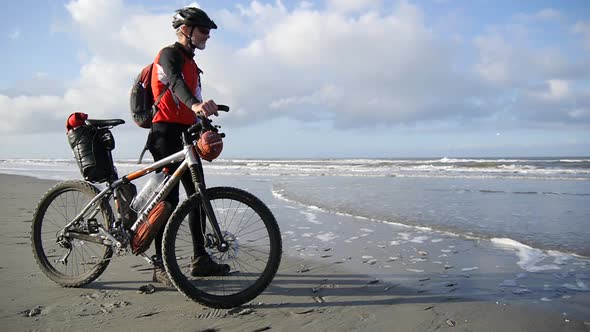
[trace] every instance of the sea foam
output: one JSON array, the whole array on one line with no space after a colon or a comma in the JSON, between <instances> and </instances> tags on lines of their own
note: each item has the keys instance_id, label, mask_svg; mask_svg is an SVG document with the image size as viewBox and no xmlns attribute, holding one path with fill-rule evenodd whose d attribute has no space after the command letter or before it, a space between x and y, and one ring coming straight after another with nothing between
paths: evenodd
<instances>
[{"instance_id":1,"label":"sea foam","mask_svg":"<svg viewBox=\"0 0 590 332\"><path fill-rule=\"evenodd\" d=\"M524 270L531 272L536 272L548 270L558 270L561 268L556 264L544 264L538 265L551 256L544 253L542 250L534 248L514 240L507 238L492 238L491 241L494 244L503 248L515 250L519 259L517 263Z\"/></svg>"}]
</instances>

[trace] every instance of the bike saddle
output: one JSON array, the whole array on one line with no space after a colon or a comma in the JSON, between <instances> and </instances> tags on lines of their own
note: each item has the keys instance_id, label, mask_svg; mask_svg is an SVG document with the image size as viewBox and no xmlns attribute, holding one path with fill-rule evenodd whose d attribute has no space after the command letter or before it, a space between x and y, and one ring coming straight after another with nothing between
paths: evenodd
<instances>
[{"instance_id":1,"label":"bike saddle","mask_svg":"<svg viewBox=\"0 0 590 332\"><path fill-rule=\"evenodd\" d=\"M125 123L125 121L121 119L87 119L85 122L90 125L97 127L113 127Z\"/></svg>"}]
</instances>

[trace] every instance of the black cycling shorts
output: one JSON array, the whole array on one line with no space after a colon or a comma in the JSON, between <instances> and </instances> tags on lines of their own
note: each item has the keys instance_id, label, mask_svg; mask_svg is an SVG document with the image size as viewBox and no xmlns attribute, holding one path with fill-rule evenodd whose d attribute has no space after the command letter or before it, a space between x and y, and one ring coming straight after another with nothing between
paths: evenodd
<instances>
[{"instance_id":1,"label":"black cycling shorts","mask_svg":"<svg viewBox=\"0 0 590 332\"><path fill-rule=\"evenodd\" d=\"M154 159L154 161L158 161L171 155L183 149L182 136L182 132L189 128L191 126L182 124L157 122L152 124L148 140L148 148ZM188 196L189 196L195 193L195 187L192 181L191 175L189 171L185 171L181 180ZM179 188L178 183L171 191L165 200L172 204L173 208L179 203ZM175 165L168 167L171 175L176 170L179 164L175 164Z\"/></svg>"}]
</instances>

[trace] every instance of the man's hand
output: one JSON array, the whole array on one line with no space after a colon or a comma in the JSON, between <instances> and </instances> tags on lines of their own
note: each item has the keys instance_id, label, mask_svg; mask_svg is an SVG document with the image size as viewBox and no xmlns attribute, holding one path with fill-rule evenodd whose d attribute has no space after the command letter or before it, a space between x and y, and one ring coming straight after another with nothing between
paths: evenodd
<instances>
[{"instance_id":1,"label":"man's hand","mask_svg":"<svg viewBox=\"0 0 590 332\"><path fill-rule=\"evenodd\" d=\"M202 114L206 117L210 117L212 115L218 116L217 106L215 102L212 100L208 100L202 103L196 103L191 106L192 111L198 114Z\"/></svg>"}]
</instances>

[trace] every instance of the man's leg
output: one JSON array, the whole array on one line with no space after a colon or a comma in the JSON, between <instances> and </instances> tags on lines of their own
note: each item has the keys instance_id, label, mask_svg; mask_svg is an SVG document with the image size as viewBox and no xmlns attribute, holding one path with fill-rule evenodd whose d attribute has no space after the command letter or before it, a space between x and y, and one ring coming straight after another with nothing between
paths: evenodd
<instances>
[{"instance_id":1,"label":"man's leg","mask_svg":"<svg viewBox=\"0 0 590 332\"><path fill-rule=\"evenodd\" d=\"M180 138L176 138L178 130L174 125L162 123L155 123L152 128L148 145L150 153L153 155L154 161L158 161L169 156L174 153L179 152L182 148ZM164 200L170 203L173 212L179 201L179 184L176 184ZM155 253L157 257L162 257L162 242L164 230L165 227L161 227L154 240L155 242ZM172 165L167 168L169 168L169 173L172 174L179 165Z\"/></svg>"},{"instance_id":2,"label":"man's leg","mask_svg":"<svg viewBox=\"0 0 590 332\"><path fill-rule=\"evenodd\" d=\"M190 227L193 243L193 251L194 257L198 257L203 255L207 255L204 244L204 238L205 222L204 213L203 216L200 212L200 207L196 207L188 214L189 229ZM183 174L181 180L184 187L188 198L196 192L195 185L192 180L190 170L186 170L188 171Z\"/></svg>"},{"instance_id":3,"label":"man's leg","mask_svg":"<svg viewBox=\"0 0 590 332\"><path fill-rule=\"evenodd\" d=\"M154 123L152 127L148 144L149 150L156 162L182 149L180 138L175 139L177 132L175 125ZM155 254L152 258L154 265L153 281L162 283L168 286L173 286L164 268L162 258L162 240L165 227L161 227L158 231L154 240ZM172 210L177 206L179 199L179 184L176 184L171 190L169 194L164 200L171 204ZM175 170L177 166L173 166L169 168L171 173Z\"/></svg>"},{"instance_id":4,"label":"man's leg","mask_svg":"<svg viewBox=\"0 0 590 332\"><path fill-rule=\"evenodd\" d=\"M192 267L191 272L191 276L217 276L229 274L230 266L226 264L219 264L211 259L205 249L205 244L204 233L206 229L206 221L205 212L201 210L201 206L196 206L189 212L188 220L193 242L194 257L191 263ZM195 184L193 183L190 171L187 171L182 178L183 185L187 193L187 197L189 197L196 192Z\"/></svg>"}]
</instances>

